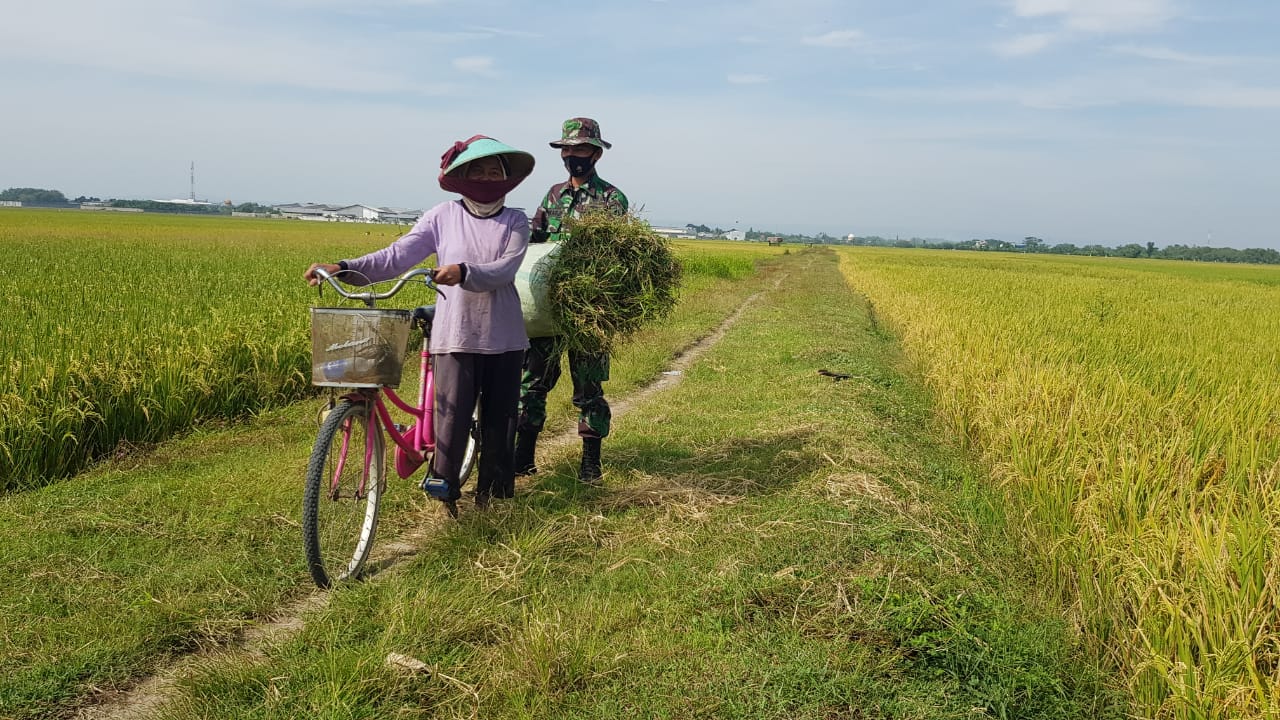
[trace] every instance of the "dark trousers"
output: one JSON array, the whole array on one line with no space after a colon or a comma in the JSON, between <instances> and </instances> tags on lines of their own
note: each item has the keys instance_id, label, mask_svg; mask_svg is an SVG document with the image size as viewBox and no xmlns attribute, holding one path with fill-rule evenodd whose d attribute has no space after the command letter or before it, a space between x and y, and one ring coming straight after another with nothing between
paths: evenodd
<instances>
[{"instance_id":1,"label":"dark trousers","mask_svg":"<svg viewBox=\"0 0 1280 720\"><path fill-rule=\"evenodd\" d=\"M513 351L494 355L467 353L433 354L436 450L432 461L432 473L447 480L453 500L461 495L461 482L458 476L466 449L473 411L479 402L481 440L479 449L477 495L510 498L514 493L514 441L518 407L523 351Z\"/></svg>"},{"instance_id":2,"label":"dark trousers","mask_svg":"<svg viewBox=\"0 0 1280 720\"><path fill-rule=\"evenodd\" d=\"M605 398L602 383L609 379L610 361L608 354L572 351L568 352L570 373L573 384L573 404L579 411L578 433L581 438L602 438L608 436L611 426L611 409ZM524 370L521 382L520 414L517 428L522 432L541 432L546 420L546 397L555 386L561 374L561 352L558 338L540 337L530 339L530 347L524 357Z\"/></svg>"}]
</instances>

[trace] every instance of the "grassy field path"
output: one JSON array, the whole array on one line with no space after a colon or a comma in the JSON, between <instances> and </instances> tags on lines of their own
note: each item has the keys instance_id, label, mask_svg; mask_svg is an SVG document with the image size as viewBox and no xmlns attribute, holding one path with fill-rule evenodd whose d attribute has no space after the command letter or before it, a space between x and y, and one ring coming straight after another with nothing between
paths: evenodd
<instances>
[{"instance_id":1,"label":"grassy field path","mask_svg":"<svg viewBox=\"0 0 1280 720\"><path fill-rule=\"evenodd\" d=\"M131 448L77 477L34 490L0 496L0 719L68 716L84 705L97 706L180 659L227 647L292 605L305 606L312 592L301 557L297 517L302 473L314 437L318 400L264 413L246 423L206 422L180 440ZM608 390L613 398L623 397L659 376L674 354L706 335L756 289L751 263L764 257L758 252L739 259L698 253L689 258L696 266L676 313L660 327L644 330L620 350ZM381 538L428 530L439 520L437 506L424 502L411 481L393 486L380 528ZM549 399L550 431L573 427L567 381Z\"/></svg>"},{"instance_id":2,"label":"grassy field path","mask_svg":"<svg viewBox=\"0 0 1280 720\"><path fill-rule=\"evenodd\" d=\"M240 638L212 651L183 655L126 691L101 695L76 713L77 720L143 720L152 716L173 697L178 682L215 654L220 662L236 663L261 659L265 648L288 639L304 629L306 616L327 606L332 592L316 590L274 610L270 617L247 628ZM712 332L680 350L658 378L620 399L615 398L611 405L614 419L623 417L638 403L656 393L669 391L681 382L684 370L716 344L741 316L749 303L762 293L758 292L750 296ZM396 537L380 539L366 566L366 579L373 579L377 573L389 571L399 563L416 555L424 539L441 530L436 522L427 526L400 532ZM541 440L539 456L543 461L561 454L579 441L575 427L556 434L549 433ZM773 283L775 287L786 276L783 272Z\"/></svg>"},{"instance_id":3,"label":"grassy field path","mask_svg":"<svg viewBox=\"0 0 1280 720\"><path fill-rule=\"evenodd\" d=\"M981 472L938 436L926 394L901 373L895 342L872 324L828 252L807 252L780 259L763 282L743 283L719 302L730 309L757 288L765 289L715 345L683 371L683 383L635 402L607 443L605 488L577 486L573 453L554 449L515 500L452 523L396 487L392 529L422 533L417 553L365 583L343 587L303 615L306 626L258 646L252 655L217 651L271 611L308 594L291 517L312 428L301 407L159 449L133 470L128 484L44 492L7 503L0 540L34 539L4 562L3 607L37 613L38 622L0 624L7 667L26 668L0 685L0 716L24 718L73 713L87 686L122 688L176 654L213 647L177 681L174 696L150 714L163 718L428 717L1092 718L1121 716L1121 707L1079 649L1062 613L1036 591L1004 531L998 498ZM249 500L224 497L218 490L230 475L270 491ZM385 661L392 654L419 659L430 671L414 673ZM63 658L47 663L41 644Z\"/></svg>"}]
</instances>

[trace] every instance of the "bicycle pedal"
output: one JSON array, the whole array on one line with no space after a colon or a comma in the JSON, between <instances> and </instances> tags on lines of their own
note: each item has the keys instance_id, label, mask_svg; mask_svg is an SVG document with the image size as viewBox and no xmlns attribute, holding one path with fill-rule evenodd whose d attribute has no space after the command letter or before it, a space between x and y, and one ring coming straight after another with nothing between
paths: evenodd
<instances>
[{"instance_id":1,"label":"bicycle pedal","mask_svg":"<svg viewBox=\"0 0 1280 720\"><path fill-rule=\"evenodd\" d=\"M450 492L448 483L442 478L427 476L424 480L421 486L422 490L432 497L441 500L448 500Z\"/></svg>"}]
</instances>

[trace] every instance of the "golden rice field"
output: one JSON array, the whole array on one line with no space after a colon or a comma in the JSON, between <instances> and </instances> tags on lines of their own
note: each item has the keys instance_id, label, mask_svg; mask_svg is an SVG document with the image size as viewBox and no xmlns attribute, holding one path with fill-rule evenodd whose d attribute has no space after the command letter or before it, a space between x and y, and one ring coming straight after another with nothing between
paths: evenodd
<instances>
[{"instance_id":1,"label":"golden rice field","mask_svg":"<svg viewBox=\"0 0 1280 720\"><path fill-rule=\"evenodd\" d=\"M1043 558L1045 570L1074 609L1074 621L1119 668L1142 718L1262 718L1280 714L1280 298L1280 268L1148 261L866 248L842 251L842 269L851 286L866 295L878 319L901 338L905 352L935 393L942 420L998 473L1021 517L1029 555Z\"/></svg>"},{"instance_id":2,"label":"golden rice field","mask_svg":"<svg viewBox=\"0 0 1280 720\"><path fill-rule=\"evenodd\" d=\"M356 256L390 243L402 230L391 226L136 214L110 214L6 209L0 213L0 294L0 327L5 332L0 347L0 491L31 487L74 473L96 458L164 438L210 420L238 417L295 399L310 391L308 308L318 296L300 280L308 263ZM736 276L750 272L751 259L701 244L698 252L682 251L691 276ZM410 291L404 304L431 300ZM331 292L325 304L338 304Z\"/></svg>"}]
</instances>

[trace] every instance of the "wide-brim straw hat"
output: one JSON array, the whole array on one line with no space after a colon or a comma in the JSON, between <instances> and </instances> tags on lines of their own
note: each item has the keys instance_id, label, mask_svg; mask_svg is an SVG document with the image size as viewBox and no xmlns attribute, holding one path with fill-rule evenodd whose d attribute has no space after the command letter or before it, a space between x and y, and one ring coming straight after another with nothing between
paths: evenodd
<instances>
[{"instance_id":1,"label":"wide-brim straw hat","mask_svg":"<svg viewBox=\"0 0 1280 720\"><path fill-rule=\"evenodd\" d=\"M530 153L516 149L497 140L483 136L478 136L466 142L464 147L449 161L441 174L446 176L459 170L471 161L492 156L502 156L507 165L508 178L526 178L532 173L535 163L535 157ZM465 143L456 143L456 147Z\"/></svg>"}]
</instances>

